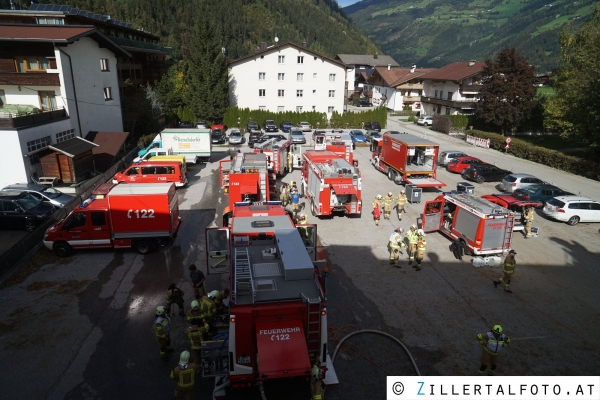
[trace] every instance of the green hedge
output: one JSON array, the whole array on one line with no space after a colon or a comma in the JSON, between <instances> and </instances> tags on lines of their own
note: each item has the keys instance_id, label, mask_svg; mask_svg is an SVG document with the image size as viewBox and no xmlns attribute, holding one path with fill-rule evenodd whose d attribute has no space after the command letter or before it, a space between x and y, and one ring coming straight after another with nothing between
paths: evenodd
<instances>
[{"instance_id":1,"label":"green hedge","mask_svg":"<svg viewBox=\"0 0 600 400\"><path fill-rule=\"evenodd\" d=\"M548 149L533 145L527 142L511 136L511 142L508 152L517 157L539 163L544 165L591 179L600 181L600 163L581 159L577 157L570 156L555 150ZM473 136L486 139L490 139L490 148L500 151L504 151L506 136L498 134L476 130L470 130L466 134Z\"/></svg>"},{"instance_id":2,"label":"green hedge","mask_svg":"<svg viewBox=\"0 0 600 400\"><path fill-rule=\"evenodd\" d=\"M469 120L469 116L467 115L449 115L448 117L452 120L452 124L453 128L458 129L462 129L466 128L467 125Z\"/></svg>"},{"instance_id":3,"label":"green hedge","mask_svg":"<svg viewBox=\"0 0 600 400\"><path fill-rule=\"evenodd\" d=\"M452 120L448 117L450 116L442 115L434 115L433 118L431 129L442 133L449 134L450 130L452 126Z\"/></svg>"}]
</instances>

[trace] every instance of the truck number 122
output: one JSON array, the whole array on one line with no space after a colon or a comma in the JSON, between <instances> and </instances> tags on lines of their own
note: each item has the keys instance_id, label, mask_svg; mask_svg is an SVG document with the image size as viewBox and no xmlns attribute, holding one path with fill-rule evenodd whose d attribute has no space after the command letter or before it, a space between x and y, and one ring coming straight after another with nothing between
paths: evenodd
<instances>
[{"instance_id":1,"label":"truck number 122","mask_svg":"<svg viewBox=\"0 0 600 400\"><path fill-rule=\"evenodd\" d=\"M148 218L155 218L154 215L154 210L152 209L132 210L130 209L127 214L127 216L129 219L133 218L131 213L135 214L135 218L143 218L141 219Z\"/></svg>"},{"instance_id":2,"label":"truck number 122","mask_svg":"<svg viewBox=\"0 0 600 400\"><path fill-rule=\"evenodd\" d=\"M271 335L271 341L277 341L290 340L290 338L289 334L280 334L278 335Z\"/></svg>"}]
</instances>

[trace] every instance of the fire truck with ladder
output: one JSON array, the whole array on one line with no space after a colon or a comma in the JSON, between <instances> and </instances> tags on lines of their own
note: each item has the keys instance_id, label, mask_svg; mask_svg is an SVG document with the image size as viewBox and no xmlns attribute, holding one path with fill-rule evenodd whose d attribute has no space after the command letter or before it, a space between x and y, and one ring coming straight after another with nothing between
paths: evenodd
<instances>
[{"instance_id":1,"label":"fire truck with ladder","mask_svg":"<svg viewBox=\"0 0 600 400\"><path fill-rule=\"evenodd\" d=\"M473 255L488 255L501 254L510 249L513 231L514 216L511 211L487 200L464 192L453 192L445 192L434 200L426 202L422 219L422 227L425 232L433 232L438 231L453 240L459 239L462 243L464 249L469 251Z\"/></svg>"},{"instance_id":2,"label":"fire truck with ladder","mask_svg":"<svg viewBox=\"0 0 600 400\"><path fill-rule=\"evenodd\" d=\"M290 171L287 171L287 156L290 149L290 141L285 139L277 139L273 138L261 143L254 143L254 153L262 153L266 155L268 168L269 170L274 172L276 175L281 176Z\"/></svg>"},{"instance_id":3,"label":"fire truck with ladder","mask_svg":"<svg viewBox=\"0 0 600 400\"><path fill-rule=\"evenodd\" d=\"M413 184L419 187L442 187L446 185L436 179L436 172L438 160L439 144L407 133L401 133L397 131L386 131L381 138L374 138L371 144L372 157L371 161L375 168L387 175L388 179L398 184L402 183Z\"/></svg>"},{"instance_id":4,"label":"fire truck with ladder","mask_svg":"<svg viewBox=\"0 0 600 400\"><path fill-rule=\"evenodd\" d=\"M227 385L236 388L258 386L268 398L268 380L294 378L309 381L313 364L327 371L323 381L326 385L337 384L338 380L328 352L326 293L327 270L322 261L317 261L317 233L315 224L296 227L280 202L247 203L234 204L232 218L228 227L206 228L206 250L208 274L229 274L230 287L228 333L227 338L202 342L203 376L215 378L214 397L221 398Z\"/></svg>"},{"instance_id":5,"label":"fire truck with ladder","mask_svg":"<svg viewBox=\"0 0 600 400\"><path fill-rule=\"evenodd\" d=\"M347 161L355 166L358 166L358 160L354 160L353 152L354 146L351 136L347 133L342 131L325 131L321 133L314 135L314 150L326 150L331 151L340 155Z\"/></svg>"},{"instance_id":6,"label":"fire truck with ladder","mask_svg":"<svg viewBox=\"0 0 600 400\"><path fill-rule=\"evenodd\" d=\"M328 216L336 212L343 212L347 215L361 215L361 178L360 171L346 160L342 155L326 150L314 150L304 152L304 161L301 172L301 194L307 198L310 204L310 209L313 216Z\"/></svg>"},{"instance_id":7,"label":"fire truck with ladder","mask_svg":"<svg viewBox=\"0 0 600 400\"><path fill-rule=\"evenodd\" d=\"M235 203L245 201L269 201L276 193L270 193L276 189L276 178L275 174L269 172L267 166L267 156L262 153L237 153L233 160L221 160L219 165L220 177L220 185L223 192L229 196L228 206L231 211Z\"/></svg>"}]
</instances>

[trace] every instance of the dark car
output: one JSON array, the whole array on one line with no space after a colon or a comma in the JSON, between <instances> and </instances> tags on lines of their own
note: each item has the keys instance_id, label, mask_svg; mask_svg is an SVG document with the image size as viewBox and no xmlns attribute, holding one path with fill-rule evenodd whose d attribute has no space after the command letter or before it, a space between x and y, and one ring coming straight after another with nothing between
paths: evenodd
<instances>
[{"instance_id":1,"label":"dark car","mask_svg":"<svg viewBox=\"0 0 600 400\"><path fill-rule=\"evenodd\" d=\"M367 130L365 134L366 137L368 142L372 142L374 140L372 139L377 139L381 138L381 134L379 131L373 130Z\"/></svg>"},{"instance_id":2,"label":"dark car","mask_svg":"<svg viewBox=\"0 0 600 400\"><path fill-rule=\"evenodd\" d=\"M511 171L505 170L498 167L494 165L483 163L485 164L474 164L469 167L465 169L461 172L461 176L465 179L475 181L478 183L481 183L485 181L492 181L490 182L501 181L507 175L511 173Z\"/></svg>"},{"instance_id":3,"label":"dark car","mask_svg":"<svg viewBox=\"0 0 600 400\"><path fill-rule=\"evenodd\" d=\"M381 132L381 126L379 122L367 122L366 124L365 122L364 129L367 130L375 130L379 132Z\"/></svg>"},{"instance_id":4,"label":"dark car","mask_svg":"<svg viewBox=\"0 0 600 400\"><path fill-rule=\"evenodd\" d=\"M262 131L258 130L252 130L254 131L250 131L248 139L248 146L252 148L254 147L254 143L255 143L261 139L263 135Z\"/></svg>"},{"instance_id":5,"label":"dark car","mask_svg":"<svg viewBox=\"0 0 600 400\"><path fill-rule=\"evenodd\" d=\"M359 100L361 101L358 101L356 106L359 107L371 107L374 105L369 102L370 101L363 100Z\"/></svg>"},{"instance_id":6,"label":"dark car","mask_svg":"<svg viewBox=\"0 0 600 400\"><path fill-rule=\"evenodd\" d=\"M270 139L285 140L287 140L286 136L285 136L281 134L264 134L261 139L262 141Z\"/></svg>"},{"instance_id":7,"label":"dark car","mask_svg":"<svg viewBox=\"0 0 600 400\"><path fill-rule=\"evenodd\" d=\"M211 132L211 141L212 143L223 144L226 142L226 136L224 131L220 129L213 129Z\"/></svg>"},{"instance_id":8,"label":"dark car","mask_svg":"<svg viewBox=\"0 0 600 400\"><path fill-rule=\"evenodd\" d=\"M179 122L178 127L179 128L192 128L194 127L192 123L190 122Z\"/></svg>"},{"instance_id":9,"label":"dark car","mask_svg":"<svg viewBox=\"0 0 600 400\"><path fill-rule=\"evenodd\" d=\"M290 132L290 129L295 126L290 122L288 121L282 121L280 124L280 129L284 132Z\"/></svg>"},{"instance_id":10,"label":"dark car","mask_svg":"<svg viewBox=\"0 0 600 400\"><path fill-rule=\"evenodd\" d=\"M261 130L259 125L257 122L253 121L249 121L247 124L246 129L248 133L256 132Z\"/></svg>"},{"instance_id":11,"label":"dark car","mask_svg":"<svg viewBox=\"0 0 600 400\"><path fill-rule=\"evenodd\" d=\"M265 120L263 126L265 132L278 132L279 130L274 120Z\"/></svg>"},{"instance_id":12,"label":"dark car","mask_svg":"<svg viewBox=\"0 0 600 400\"><path fill-rule=\"evenodd\" d=\"M518 198L519 200L536 201L544 203L555 197L562 196L570 196L575 194L567 192L555 186L548 184L535 184L518 189L513 192L514 197Z\"/></svg>"},{"instance_id":13,"label":"dark car","mask_svg":"<svg viewBox=\"0 0 600 400\"><path fill-rule=\"evenodd\" d=\"M55 210L53 206L45 203L38 200L29 193L13 191L0 191L0 226L3 228L23 228L28 231L32 231L51 216Z\"/></svg>"},{"instance_id":14,"label":"dark car","mask_svg":"<svg viewBox=\"0 0 600 400\"><path fill-rule=\"evenodd\" d=\"M48 203L52 205L56 208L60 208L71 201L75 197L61 192L52 187L34 184L14 184L5 187L1 191L9 191L26 192L30 194L39 201Z\"/></svg>"}]
</instances>

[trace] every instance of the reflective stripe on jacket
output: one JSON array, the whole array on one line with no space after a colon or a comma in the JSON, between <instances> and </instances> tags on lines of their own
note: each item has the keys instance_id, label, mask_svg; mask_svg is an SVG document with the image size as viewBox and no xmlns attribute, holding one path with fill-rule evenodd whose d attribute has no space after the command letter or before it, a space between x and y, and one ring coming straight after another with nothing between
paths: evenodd
<instances>
[{"instance_id":1,"label":"reflective stripe on jacket","mask_svg":"<svg viewBox=\"0 0 600 400\"><path fill-rule=\"evenodd\" d=\"M505 344L505 340L506 336L502 333L497 340L494 335L491 331L487 333L487 340L485 350L495 355L499 353L502 348Z\"/></svg>"},{"instance_id":2,"label":"reflective stripe on jacket","mask_svg":"<svg viewBox=\"0 0 600 400\"><path fill-rule=\"evenodd\" d=\"M170 327L170 319L168 318L158 317L156 320L155 324L156 328L156 336L160 338L164 338L168 336L169 335Z\"/></svg>"}]
</instances>

